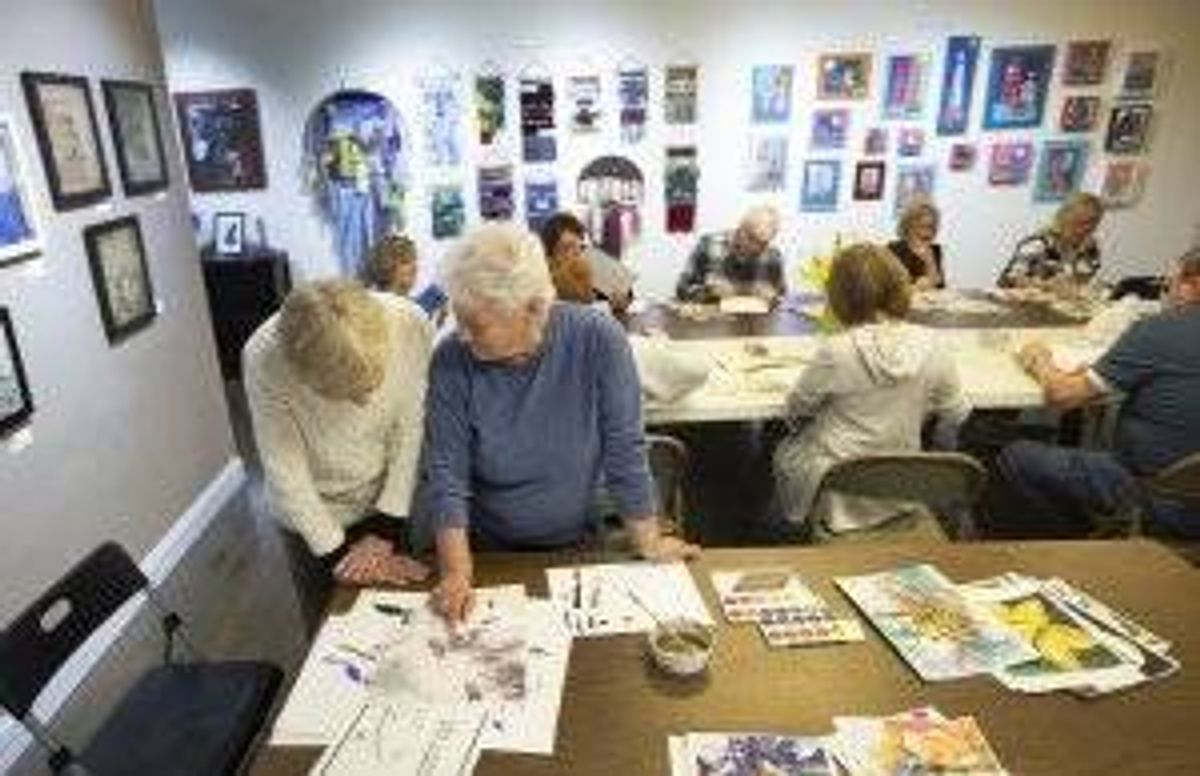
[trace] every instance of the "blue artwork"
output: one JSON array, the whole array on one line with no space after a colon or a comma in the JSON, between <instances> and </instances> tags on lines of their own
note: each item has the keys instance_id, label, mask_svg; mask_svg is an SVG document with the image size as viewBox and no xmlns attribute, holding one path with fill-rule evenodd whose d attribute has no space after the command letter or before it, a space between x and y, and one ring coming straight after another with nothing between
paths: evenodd
<instances>
[{"instance_id":1,"label":"blue artwork","mask_svg":"<svg viewBox=\"0 0 1200 776\"><path fill-rule=\"evenodd\" d=\"M634 145L644 137L647 117L648 91L648 71L643 67L622 69L618 72L618 94L620 106L619 115L622 141Z\"/></svg>"},{"instance_id":2,"label":"blue artwork","mask_svg":"<svg viewBox=\"0 0 1200 776\"><path fill-rule=\"evenodd\" d=\"M948 39L937 121L937 134L944 136L963 134L967 130L980 46L980 38L976 36L953 36Z\"/></svg>"},{"instance_id":3,"label":"blue artwork","mask_svg":"<svg viewBox=\"0 0 1200 776\"><path fill-rule=\"evenodd\" d=\"M914 119L919 117L924 109L926 87L927 57L906 54L888 57L887 76L883 102L883 118L888 119Z\"/></svg>"},{"instance_id":4,"label":"blue artwork","mask_svg":"<svg viewBox=\"0 0 1200 776\"><path fill-rule=\"evenodd\" d=\"M554 162L557 156L557 146L554 132L555 124L555 95L552 81L548 78L521 78L519 95L523 158L527 162Z\"/></svg>"},{"instance_id":5,"label":"blue artwork","mask_svg":"<svg viewBox=\"0 0 1200 776\"><path fill-rule=\"evenodd\" d=\"M807 160L804 165L803 179L801 191L801 210L807 212L829 212L837 209L841 174L841 162L837 160Z\"/></svg>"},{"instance_id":6,"label":"blue artwork","mask_svg":"<svg viewBox=\"0 0 1200 776\"><path fill-rule=\"evenodd\" d=\"M463 108L458 94L458 76L451 74L443 74L422 79L420 86L424 111L424 134L426 157L431 166L455 166L461 162L460 120Z\"/></svg>"},{"instance_id":7,"label":"blue artwork","mask_svg":"<svg viewBox=\"0 0 1200 776\"><path fill-rule=\"evenodd\" d=\"M814 111L812 122L811 139L811 148L816 149L842 149L846 147L850 120L850 112L846 109L823 109Z\"/></svg>"},{"instance_id":8,"label":"blue artwork","mask_svg":"<svg viewBox=\"0 0 1200 776\"><path fill-rule=\"evenodd\" d=\"M540 232L545 222L559 210L557 181L551 180L526 180L525 185L525 206L527 223L531 231Z\"/></svg>"},{"instance_id":9,"label":"blue artwork","mask_svg":"<svg viewBox=\"0 0 1200 776\"><path fill-rule=\"evenodd\" d=\"M28 194L17 154L17 150L10 120L5 116L0 116L0 265L7 260L36 253L39 249L36 227L31 216Z\"/></svg>"},{"instance_id":10,"label":"blue artwork","mask_svg":"<svg viewBox=\"0 0 1200 776\"><path fill-rule=\"evenodd\" d=\"M756 123L785 123L790 119L792 94L793 67L789 65L763 65L754 67L752 73L752 121Z\"/></svg>"},{"instance_id":11,"label":"blue artwork","mask_svg":"<svg viewBox=\"0 0 1200 776\"><path fill-rule=\"evenodd\" d=\"M1079 189L1087 165L1090 143L1084 140L1071 140L1069 141L1047 141L1043 146L1035 181L1034 200L1039 203L1060 202Z\"/></svg>"},{"instance_id":12,"label":"blue artwork","mask_svg":"<svg viewBox=\"0 0 1200 776\"><path fill-rule=\"evenodd\" d=\"M896 189L894 205L894 212L898 217L909 205L919 201L932 201L935 177L935 166L926 164L912 164L899 166L896 178Z\"/></svg>"},{"instance_id":13,"label":"blue artwork","mask_svg":"<svg viewBox=\"0 0 1200 776\"><path fill-rule=\"evenodd\" d=\"M461 186L456 184L432 186L430 194L431 230L434 239L444 239L460 236L465 222L465 204Z\"/></svg>"},{"instance_id":14,"label":"blue artwork","mask_svg":"<svg viewBox=\"0 0 1200 776\"><path fill-rule=\"evenodd\" d=\"M352 278L360 275L369 247L385 234L403 232L407 169L407 146L400 117L390 102L381 95L361 90L347 90L334 93L316 106L307 123L304 142L308 180L318 201L318 208L332 226L341 273Z\"/></svg>"},{"instance_id":15,"label":"blue artwork","mask_svg":"<svg viewBox=\"0 0 1200 776\"><path fill-rule=\"evenodd\" d=\"M1041 125L1055 57L1055 45L1038 45L997 48L992 53L983 125L985 129L1002 129L1033 128Z\"/></svg>"}]
</instances>

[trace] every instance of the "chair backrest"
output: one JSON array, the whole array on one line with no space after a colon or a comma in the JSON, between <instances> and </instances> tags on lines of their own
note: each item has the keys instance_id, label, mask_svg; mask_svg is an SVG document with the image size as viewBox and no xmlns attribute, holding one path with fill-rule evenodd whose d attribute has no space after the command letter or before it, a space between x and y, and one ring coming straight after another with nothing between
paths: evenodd
<instances>
[{"instance_id":1,"label":"chair backrest","mask_svg":"<svg viewBox=\"0 0 1200 776\"><path fill-rule=\"evenodd\" d=\"M26 717L34 701L70 656L133 595L148 588L148 580L125 551L115 543L109 542L99 547L78 563L0 633L0 704L18 719Z\"/></svg>"},{"instance_id":2,"label":"chair backrest","mask_svg":"<svg viewBox=\"0 0 1200 776\"><path fill-rule=\"evenodd\" d=\"M688 468L689 456L687 446L680 440L672 436L661 434L647 434L646 439L649 464L656 488L661 516L673 522L681 533L684 527L686 507L684 496L684 487Z\"/></svg>"},{"instance_id":3,"label":"chair backrest","mask_svg":"<svg viewBox=\"0 0 1200 776\"><path fill-rule=\"evenodd\" d=\"M822 480L820 489L850 495L885 500L912 501L932 507L952 506L969 508L977 502L986 483L987 474L983 466L970 455L952 452L916 452L908 453L866 455L838 462L829 469Z\"/></svg>"},{"instance_id":4,"label":"chair backrest","mask_svg":"<svg viewBox=\"0 0 1200 776\"><path fill-rule=\"evenodd\" d=\"M1177 461L1160 471L1149 480L1149 489L1156 496L1181 502L1195 508L1200 508L1200 451Z\"/></svg>"},{"instance_id":5,"label":"chair backrest","mask_svg":"<svg viewBox=\"0 0 1200 776\"><path fill-rule=\"evenodd\" d=\"M1138 275L1122 277L1114 286L1110 294L1111 299L1116 300L1128 295L1134 295L1142 299L1153 300L1160 298L1166 286L1166 279L1162 276Z\"/></svg>"}]
</instances>

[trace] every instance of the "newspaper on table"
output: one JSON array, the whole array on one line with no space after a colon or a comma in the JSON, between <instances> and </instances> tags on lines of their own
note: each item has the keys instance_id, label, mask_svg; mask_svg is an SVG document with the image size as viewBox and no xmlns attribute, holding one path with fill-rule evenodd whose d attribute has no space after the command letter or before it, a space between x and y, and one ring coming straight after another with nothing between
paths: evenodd
<instances>
[{"instance_id":1,"label":"newspaper on table","mask_svg":"<svg viewBox=\"0 0 1200 776\"><path fill-rule=\"evenodd\" d=\"M399 704L378 698L363 703L310 771L310 776L393 776L397 774L418 774L422 776L461 776L472 772L479 758L481 738L487 722L487 711L477 707L460 707L444 708Z\"/></svg>"},{"instance_id":2,"label":"newspaper on table","mask_svg":"<svg viewBox=\"0 0 1200 776\"><path fill-rule=\"evenodd\" d=\"M710 577L726 617L731 623L756 622L767 643L773 647L798 646L864 640L864 632L855 618L840 616L821 598L807 586L799 575L789 568L759 568L743 570L714 571Z\"/></svg>"},{"instance_id":3,"label":"newspaper on table","mask_svg":"<svg viewBox=\"0 0 1200 776\"><path fill-rule=\"evenodd\" d=\"M676 619L687 619L708 625L715 624L685 563L632 562L616 564L601 564L548 568L546 573L550 597L559 606L559 618L574 637L589 637L648 632L659 622Z\"/></svg>"},{"instance_id":4,"label":"newspaper on table","mask_svg":"<svg viewBox=\"0 0 1200 776\"><path fill-rule=\"evenodd\" d=\"M671 776L758 776L762 774L776 774L780 776L836 776L839 772L833 760L828 740L824 738L786 735L773 733L733 733L700 732L667 737Z\"/></svg>"},{"instance_id":5,"label":"newspaper on table","mask_svg":"<svg viewBox=\"0 0 1200 776\"><path fill-rule=\"evenodd\" d=\"M954 773L963 776L999 776L1006 773L993 749L972 717L947 719L934 708L926 707L903 712L887 717L835 717L834 722L836 732L831 739L837 758L851 776L914 776L918 774Z\"/></svg>"}]
</instances>

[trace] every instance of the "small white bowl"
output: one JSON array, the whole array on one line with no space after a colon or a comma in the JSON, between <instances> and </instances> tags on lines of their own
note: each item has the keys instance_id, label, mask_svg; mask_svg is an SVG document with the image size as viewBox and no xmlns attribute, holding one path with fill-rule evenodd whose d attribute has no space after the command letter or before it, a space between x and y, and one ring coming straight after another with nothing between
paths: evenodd
<instances>
[{"instance_id":1,"label":"small white bowl","mask_svg":"<svg viewBox=\"0 0 1200 776\"><path fill-rule=\"evenodd\" d=\"M648 634L648 648L656 664L665 672L678 676L691 676L701 673L706 669L712 654L715 643L715 632L707 626L693 620L680 619L663 622Z\"/></svg>"}]
</instances>

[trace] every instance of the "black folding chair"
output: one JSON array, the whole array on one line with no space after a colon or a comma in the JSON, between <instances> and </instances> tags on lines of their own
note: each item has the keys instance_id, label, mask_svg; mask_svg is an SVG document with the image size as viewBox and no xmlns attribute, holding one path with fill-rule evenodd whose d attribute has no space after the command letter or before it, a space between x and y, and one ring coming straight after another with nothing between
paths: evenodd
<instances>
[{"instance_id":1,"label":"black folding chair","mask_svg":"<svg viewBox=\"0 0 1200 776\"><path fill-rule=\"evenodd\" d=\"M183 622L177 614L158 605L148 580L120 545L109 542L95 550L66 574L0 633L0 704L47 749L52 772L86 773L95 776L211 776L238 773L268 715L282 680L281 668L265 661L174 662L174 643ZM77 753L62 742L32 712L33 703L65 663L127 601L143 591L161 619L165 642L163 663L147 671L106 718L95 735Z\"/></svg>"}]
</instances>

